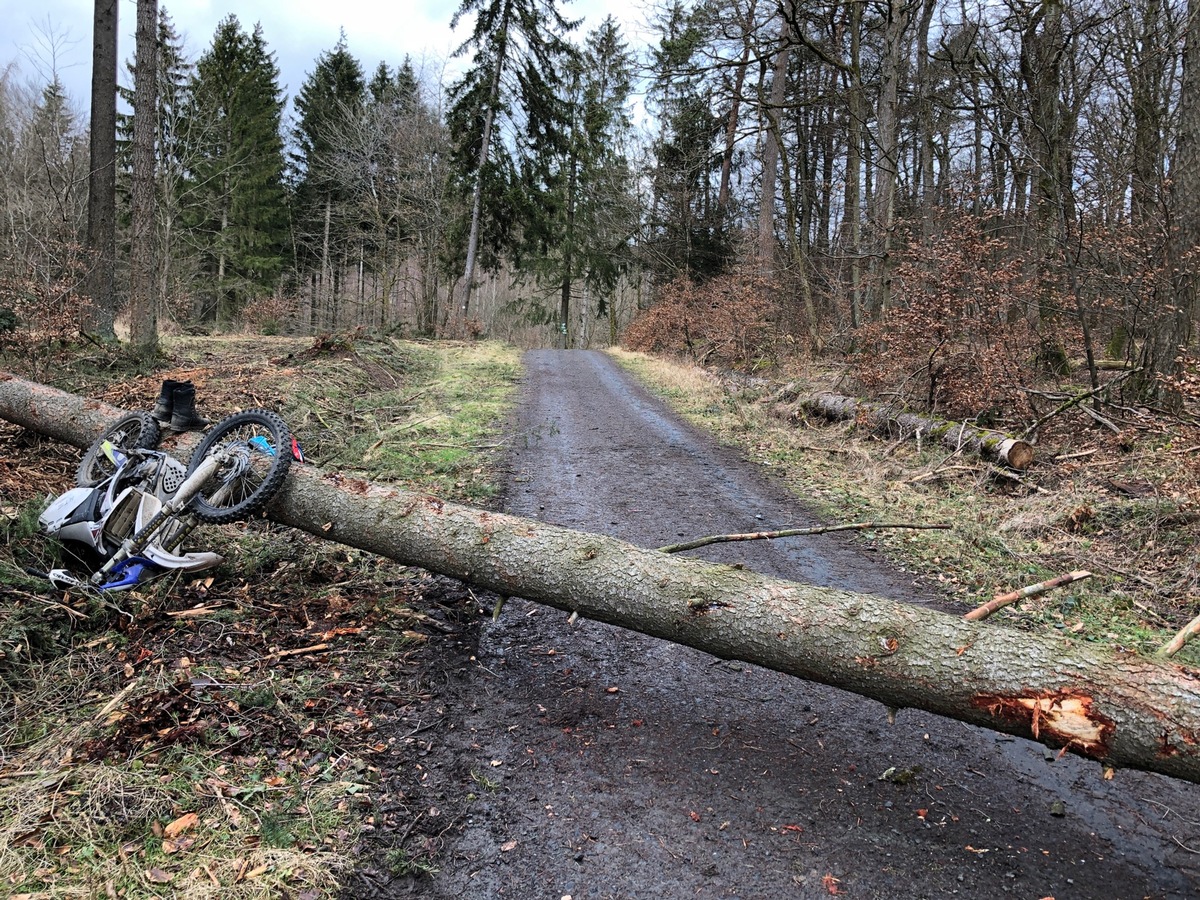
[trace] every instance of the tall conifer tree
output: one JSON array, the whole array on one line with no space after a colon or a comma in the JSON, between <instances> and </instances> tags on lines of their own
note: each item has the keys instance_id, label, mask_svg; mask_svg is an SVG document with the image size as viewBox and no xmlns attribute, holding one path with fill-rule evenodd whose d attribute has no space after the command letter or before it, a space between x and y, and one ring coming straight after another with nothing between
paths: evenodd
<instances>
[{"instance_id":1,"label":"tall conifer tree","mask_svg":"<svg viewBox=\"0 0 1200 900\"><path fill-rule=\"evenodd\" d=\"M202 318L229 326L249 297L272 290L278 283L288 242L284 182L284 158L281 125L284 98L278 84L279 72L259 25L248 36L232 14L219 24L210 49L199 59L192 87L192 113L202 125L190 175L190 187L198 202L189 205L200 252L202 270L215 284L215 290L203 299Z\"/></svg>"},{"instance_id":2,"label":"tall conifer tree","mask_svg":"<svg viewBox=\"0 0 1200 900\"><path fill-rule=\"evenodd\" d=\"M536 228L538 219L552 211L547 183L551 159L563 147L566 115L561 95L563 63L574 51L564 37L577 23L565 20L553 0L463 0L451 23L454 28L463 16L475 14L473 34L457 49L456 56L474 52L471 68L450 89L449 127L455 139L454 163L471 198L459 308L461 318L468 316L474 278L482 247L484 268L494 266L501 252L514 249L523 229Z\"/></svg>"},{"instance_id":3,"label":"tall conifer tree","mask_svg":"<svg viewBox=\"0 0 1200 900\"><path fill-rule=\"evenodd\" d=\"M632 89L635 60L611 15L588 36L582 53L567 67L569 120L566 145L556 166L554 185L557 195L558 220L551 222L545 252L537 255L540 278L559 288L558 317L565 347L576 345L575 324L572 319L572 292L579 281L599 296L596 314L606 311L606 298L631 260L629 242L637 228L637 213L632 191L632 172L624 152L631 128L627 104Z\"/></svg>"},{"instance_id":4,"label":"tall conifer tree","mask_svg":"<svg viewBox=\"0 0 1200 900\"><path fill-rule=\"evenodd\" d=\"M321 54L313 71L306 79L295 100L299 119L293 133L299 151L291 158L298 174L295 198L298 264L313 280L313 293L320 301L312 317L316 321L323 306L325 324L333 328L337 323L336 298L352 235L344 218L348 195L338 171L337 158L338 149L346 133L361 115L366 94L366 85L361 63L347 50L344 32L334 49Z\"/></svg>"}]
</instances>

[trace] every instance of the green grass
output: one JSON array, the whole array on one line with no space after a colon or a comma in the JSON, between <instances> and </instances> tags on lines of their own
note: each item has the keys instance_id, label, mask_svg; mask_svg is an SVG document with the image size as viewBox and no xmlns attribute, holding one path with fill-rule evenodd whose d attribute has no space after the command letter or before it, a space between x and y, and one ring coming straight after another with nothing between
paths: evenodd
<instances>
[{"instance_id":1,"label":"green grass","mask_svg":"<svg viewBox=\"0 0 1200 900\"><path fill-rule=\"evenodd\" d=\"M299 391L289 400L283 414L292 422L309 458L323 468L359 473L374 480L392 481L451 500L479 504L492 503L499 490L494 461L503 447L497 438L513 403L520 370L519 351L494 342L420 344L361 345L357 352L370 364L365 369L347 360L331 366L318 388Z\"/></svg>"}]
</instances>

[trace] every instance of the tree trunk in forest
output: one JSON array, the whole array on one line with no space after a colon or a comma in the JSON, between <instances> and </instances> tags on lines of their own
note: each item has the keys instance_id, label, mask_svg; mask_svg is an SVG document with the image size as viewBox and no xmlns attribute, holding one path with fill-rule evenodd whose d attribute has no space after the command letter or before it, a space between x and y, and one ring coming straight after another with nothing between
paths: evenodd
<instances>
[{"instance_id":1,"label":"tree trunk in forest","mask_svg":"<svg viewBox=\"0 0 1200 900\"><path fill-rule=\"evenodd\" d=\"M1167 407L1179 408L1181 399L1171 383L1178 372L1180 357L1190 349L1196 317L1200 314L1200 193L1200 0L1190 0L1188 7L1177 140L1171 167L1170 201L1172 226L1167 243L1167 278L1153 328L1144 345L1142 359L1145 374L1135 388L1142 397L1159 400Z\"/></svg>"},{"instance_id":2,"label":"tree trunk in forest","mask_svg":"<svg viewBox=\"0 0 1200 900\"><path fill-rule=\"evenodd\" d=\"M862 269L862 175L865 128L867 114L866 101L862 81L861 52L862 4L849 4L850 60L847 75L848 132L847 139L843 229L849 263L850 297L850 327L857 329L863 322Z\"/></svg>"},{"instance_id":3,"label":"tree trunk in forest","mask_svg":"<svg viewBox=\"0 0 1200 900\"><path fill-rule=\"evenodd\" d=\"M853 420L864 414L874 428L898 431L900 435L918 439L925 437L937 441L949 449L966 451L1001 462L1015 470L1024 470L1033 462L1034 451L1029 443L1006 434L947 420L929 418L906 412L885 404L875 404L832 393L820 393L810 396L799 396L788 386L774 395L777 402L776 414L783 418L795 418L796 405L806 412L841 421Z\"/></svg>"},{"instance_id":4,"label":"tree trunk in forest","mask_svg":"<svg viewBox=\"0 0 1200 900\"><path fill-rule=\"evenodd\" d=\"M718 193L718 227L723 229L727 222L730 200L730 186L732 174L734 153L736 146L741 103L745 80L751 57L750 35L756 6L755 0L750 0L743 24L744 32L747 36L732 88L730 108L726 120L724 149L722 158L720 182Z\"/></svg>"},{"instance_id":5,"label":"tree trunk in forest","mask_svg":"<svg viewBox=\"0 0 1200 900\"><path fill-rule=\"evenodd\" d=\"M884 30L882 58L880 62L881 80L876 119L878 155L875 192L871 218L877 237L876 287L875 308L880 315L891 306L892 276L896 264L891 255L895 234L895 197L899 168L899 138L900 100L899 89L907 59L903 42L909 23L911 8L908 0L888 0L886 25Z\"/></svg>"},{"instance_id":6,"label":"tree trunk in forest","mask_svg":"<svg viewBox=\"0 0 1200 900\"><path fill-rule=\"evenodd\" d=\"M575 237L576 191L578 176L578 159L573 155L571 159L567 188L565 234L562 244L563 250L563 270L560 291L560 326L559 349L567 349L574 347L575 330L572 326L570 315L574 260L573 255Z\"/></svg>"},{"instance_id":7,"label":"tree trunk in forest","mask_svg":"<svg viewBox=\"0 0 1200 900\"><path fill-rule=\"evenodd\" d=\"M115 340L114 321L117 309L115 282L116 236L116 121L118 54L118 5L116 0L95 0L94 9L90 126L90 167L88 183L87 228L87 248L90 254L86 287L92 304L84 327L103 340Z\"/></svg>"},{"instance_id":8,"label":"tree trunk in forest","mask_svg":"<svg viewBox=\"0 0 1200 900\"><path fill-rule=\"evenodd\" d=\"M158 309L156 285L155 210L155 139L158 128L157 100L158 50L158 0L137 0L135 88L134 93L134 127L132 153L130 272L130 343L136 353L151 356L158 348Z\"/></svg>"},{"instance_id":9,"label":"tree trunk in forest","mask_svg":"<svg viewBox=\"0 0 1200 900\"><path fill-rule=\"evenodd\" d=\"M928 237L932 230L935 185L934 176L934 154L933 87L928 47L932 20L937 4L936 0L923 0L915 38L917 107L916 123L914 172L917 182L915 186L920 203L922 230L923 235Z\"/></svg>"},{"instance_id":10,"label":"tree trunk in forest","mask_svg":"<svg viewBox=\"0 0 1200 900\"><path fill-rule=\"evenodd\" d=\"M1130 212L1134 225L1140 228L1153 227L1160 213L1160 199L1165 176L1163 168L1164 120L1169 116L1170 94L1159 55L1161 47L1169 38L1164 27L1164 8L1162 0L1147 0L1139 23L1132 14L1127 21L1130 32L1138 28L1140 40L1130 43L1130 49L1126 51L1125 64L1130 93L1130 111L1133 121L1133 138L1130 165Z\"/></svg>"},{"instance_id":11,"label":"tree trunk in forest","mask_svg":"<svg viewBox=\"0 0 1200 900\"><path fill-rule=\"evenodd\" d=\"M327 194L325 198L324 209L321 266L321 307L326 310L323 325L331 331L336 330L335 301L333 295L333 287L332 266L330 258L330 243L332 200L331 195Z\"/></svg>"},{"instance_id":12,"label":"tree trunk in forest","mask_svg":"<svg viewBox=\"0 0 1200 900\"><path fill-rule=\"evenodd\" d=\"M464 333L472 294L482 222L482 211L485 170L489 157L492 132L495 126L496 110L505 60L504 53L497 55L495 70L489 92L487 107L483 112L484 118L480 148L476 168L476 177L472 195L471 215L461 297L460 310ZM507 19L502 28L507 29Z\"/></svg>"},{"instance_id":13,"label":"tree trunk in forest","mask_svg":"<svg viewBox=\"0 0 1200 900\"><path fill-rule=\"evenodd\" d=\"M790 25L785 19L781 27L780 46L775 57L770 94L761 105L761 115L764 131L762 143L762 180L758 226L758 256L760 272L769 275L774 274L775 262L775 220L776 186L780 156L781 136L780 119L785 98L788 60L790 49Z\"/></svg>"},{"instance_id":14,"label":"tree trunk in forest","mask_svg":"<svg viewBox=\"0 0 1200 900\"><path fill-rule=\"evenodd\" d=\"M1050 254L1067 238L1061 230L1061 222L1074 220L1071 178L1072 167L1069 140L1074 131L1069 119L1070 114L1062 99L1065 58L1071 46L1064 32L1064 10L1062 0L1051 0L1036 6L1023 30L1019 66L1027 96L1026 139L1035 164L1034 191L1034 209L1038 231L1036 237Z\"/></svg>"},{"instance_id":15,"label":"tree trunk in forest","mask_svg":"<svg viewBox=\"0 0 1200 900\"><path fill-rule=\"evenodd\" d=\"M791 263L791 271L804 313L805 327L810 350L815 353L821 350L821 342L808 267L807 249L803 244L805 229L798 227L799 202L792 184L789 162L783 151L782 114L785 101L788 72L792 43L792 24L785 18L781 26L780 47L775 57L770 94L763 106L762 115L765 130L762 159L762 194L760 204L758 245L759 269L764 275L777 276L775 254L775 205L777 176L782 189L785 212L785 237Z\"/></svg>"},{"instance_id":16,"label":"tree trunk in forest","mask_svg":"<svg viewBox=\"0 0 1200 900\"><path fill-rule=\"evenodd\" d=\"M736 568L644 549L614 539L440 501L435 498L296 465L267 513L276 522L510 596L517 596L695 648L724 659L739 660L858 693L894 707L913 707L1064 748L1110 765L1145 769L1200 783L1200 675L1182 666L1110 651L1055 634L1031 634L868 595L783 581ZM0 373L0 417L83 447L122 411Z\"/></svg>"},{"instance_id":17,"label":"tree trunk in forest","mask_svg":"<svg viewBox=\"0 0 1200 900\"><path fill-rule=\"evenodd\" d=\"M1188 5L1186 40L1184 60L1184 79L1180 95L1178 137L1171 167L1174 215L1177 227L1172 244L1172 263L1179 268L1174 288L1175 305L1178 311L1175 345L1182 351L1190 346L1196 314L1200 311L1200 264L1195 257L1200 244L1200 0L1191 0Z\"/></svg>"}]
</instances>

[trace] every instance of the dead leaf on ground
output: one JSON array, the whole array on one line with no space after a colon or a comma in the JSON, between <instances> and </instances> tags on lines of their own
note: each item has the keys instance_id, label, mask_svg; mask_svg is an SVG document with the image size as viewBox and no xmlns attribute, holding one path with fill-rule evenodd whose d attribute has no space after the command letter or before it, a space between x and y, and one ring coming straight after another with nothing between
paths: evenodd
<instances>
[{"instance_id":1,"label":"dead leaf on ground","mask_svg":"<svg viewBox=\"0 0 1200 900\"><path fill-rule=\"evenodd\" d=\"M174 876L166 871L156 867L146 871L145 876L149 882L156 884L165 884L171 882Z\"/></svg>"},{"instance_id":2,"label":"dead leaf on ground","mask_svg":"<svg viewBox=\"0 0 1200 900\"><path fill-rule=\"evenodd\" d=\"M194 812L189 812L174 820L165 827L163 831L163 836L168 839L173 839L184 833L194 827L199 821L198 814Z\"/></svg>"},{"instance_id":3,"label":"dead leaf on ground","mask_svg":"<svg viewBox=\"0 0 1200 900\"><path fill-rule=\"evenodd\" d=\"M502 844L500 847L501 852L508 852L513 850L517 847L518 843L516 840L511 840Z\"/></svg>"},{"instance_id":4,"label":"dead leaf on ground","mask_svg":"<svg viewBox=\"0 0 1200 900\"><path fill-rule=\"evenodd\" d=\"M173 855L177 853L185 852L193 847L196 839L189 837L183 837L176 839L165 839L162 844L162 849L165 855Z\"/></svg>"},{"instance_id":5,"label":"dead leaf on ground","mask_svg":"<svg viewBox=\"0 0 1200 900\"><path fill-rule=\"evenodd\" d=\"M840 894L845 892L839 887L841 880L830 874L826 874L822 879L822 884L829 893L835 895Z\"/></svg>"}]
</instances>

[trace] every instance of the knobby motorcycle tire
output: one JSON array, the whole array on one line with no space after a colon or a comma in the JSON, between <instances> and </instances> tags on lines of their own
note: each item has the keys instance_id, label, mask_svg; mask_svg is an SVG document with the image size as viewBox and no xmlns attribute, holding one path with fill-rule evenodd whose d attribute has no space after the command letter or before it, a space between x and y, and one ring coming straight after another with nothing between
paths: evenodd
<instances>
[{"instance_id":1,"label":"knobby motorcycle tire","mask_svg":"<svg viewBox=\"0 0 1200 900\"><path fill-rule=\"evenodd\" d=\"M109 441L119 450L152 449L157 446L160 438L160 426L149 413L138 412L125 415L108 427L90 446L84 454L76 473L76 484L80 487L94 487L115 473L116 469L102 451L103 442Z\"/></svg>"},{"instance_id":2,"label":"knobby motorcycle tire","mask_svg":"<svg viewBox=\"0 0 1200 900\"><path fill-rule=\"evenodd\" d=\"M191 502L190 508L201 521L211 524L224 524L248 517L266 505L282 487L292 460L292 440L290 431L282 418L270 410L255 408L236 413L220 421L208 431L192 455L187 470L189 477L209 453L220 450L234 432L249 426L268 432L269 436L263 435L270 444L274 452L261 479L249 493L236 495L231 502L215 504L210 500L211 490L207 484ZM208 483L219 487L219 471L217 476Z\"/></svg>"}]
</instances>

